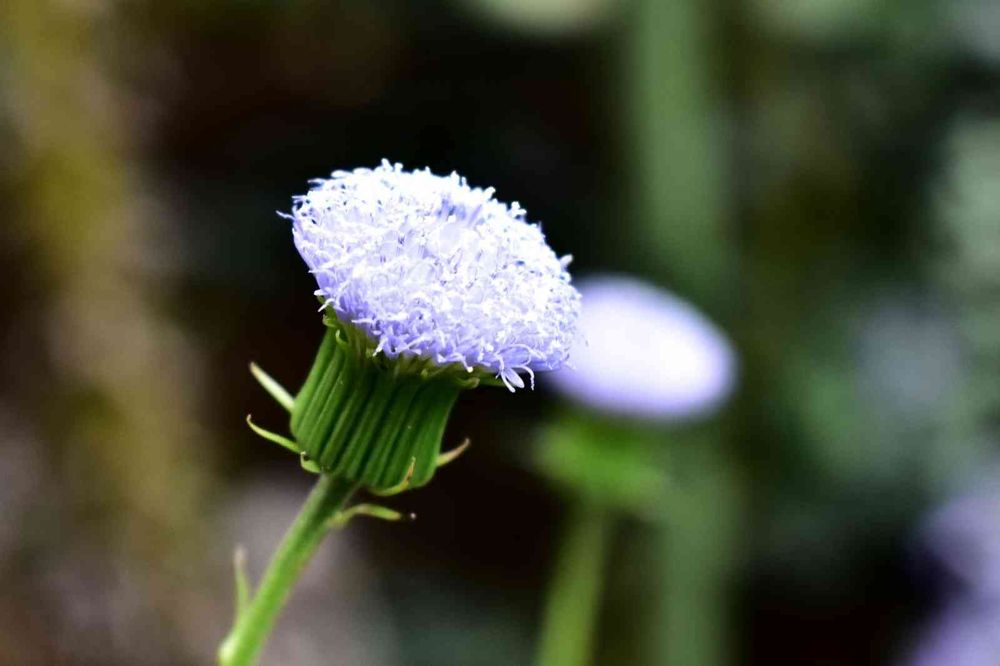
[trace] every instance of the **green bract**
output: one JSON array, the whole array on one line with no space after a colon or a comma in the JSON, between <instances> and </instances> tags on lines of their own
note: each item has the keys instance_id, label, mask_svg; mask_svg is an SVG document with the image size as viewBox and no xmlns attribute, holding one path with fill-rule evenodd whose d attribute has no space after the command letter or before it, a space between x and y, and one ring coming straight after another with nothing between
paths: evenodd
<instances>
[{"instance_id":1,"label":"green bract","mask_svg":"<svg viewBox=\"0 0 1000 666\"><path fill-rule=\"evenodd\" d=\"M384 491L405 482L412 487L424 485L432 478L440 451L443 434L451 409L461 390L479 385L481 378L477 375L424 363L418 358L389 359L374 353L374 347L363 333L327 316L327 331L306 381L294 402L291 420L291 430L304 457L320 471L377 491Z\"/></svg>"}]
</instances>

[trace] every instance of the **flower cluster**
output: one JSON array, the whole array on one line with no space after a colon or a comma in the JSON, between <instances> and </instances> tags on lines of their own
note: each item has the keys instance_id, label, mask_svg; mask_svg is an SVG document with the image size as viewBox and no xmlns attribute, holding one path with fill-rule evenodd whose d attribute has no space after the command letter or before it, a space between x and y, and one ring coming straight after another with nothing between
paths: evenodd
<instances>
[{"instance_id":1,"label":"flower cluster","mask_svg":"<svg viewBox=\"0 0 1000 666\"><path fill-rule=\"evenodd\" d=\"M352 325L368 336L376 354L417 358L438 366L458 366L468 373L487 372L500 378L510 390L525 386L519 374L558 369L566 360L574 337L581 302L566 270L570 257L558 258L547 245L541 229L524 221L525 212L516 202L509 206L493 198L493 189L472 188L456 173L443 177L426 170L404 171L401 165L385 161L377 168L334 172L330 179L315 180L309 193L295 198L291 216L295 244L319 284L316 293L341 322Z\"/></svg>"}]
</instances>

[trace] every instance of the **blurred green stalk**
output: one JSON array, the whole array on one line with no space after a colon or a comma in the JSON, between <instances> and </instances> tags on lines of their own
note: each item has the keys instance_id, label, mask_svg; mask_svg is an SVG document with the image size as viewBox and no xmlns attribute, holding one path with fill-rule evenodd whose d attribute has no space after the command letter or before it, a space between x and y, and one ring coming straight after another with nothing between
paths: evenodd
<instances>
[{"instance_id":1,"label":"blurred green stalk","mask_svg":"<svg viewBox=\"0 0 1000 666\"><path fill-rule=\"evenodd\" d=\"M728 193L725 186L724 161L717 128L723 117L712 94L708 4L697 0L637 0L633 6L622 79L627 83L626 98L630 100L629 142L635 167L634 190L631 194L638 205L639 230L633 246L655 275L669 279L675 290L703 305L716 306L728 299L734 250L726 231Z\"/></svg>"},{"instance_id":2,"label":"blurred green stalk","mask_svg":"<svg viewBox=\"0 0 1000 666\"><path fill-rule=\"evenodd\" d=\"M665 477L655 456L662 433L642 425L574 411L563 414L548 427L541 438L537 461L538 467L565 495L570 508L556 553L536 660L537 666L586 666L594 661L602 597L608 576L608 561L615 523L620 517L637 517L644 520L660 519L668 502L664 485Z\"/></svg>"},{"instance_id":3,"label":"blurred green stalk","mask_svg":"<svg viewBox=\"0 0 1000 666\"><path fill-rule=\"evenodd\" d=\"M712 4L694 0L637 0L632 9L624 76L631 105L630 143L636 167L636 197L640 227L636 247L654 275L714 313L724 313L731 305L734 288L735 251L727 232L729 194L725 182L725 162L718 130L722 117L712 89L713 44L710 37ZM658 666L721 666L727 663L730 635L727 609L738 508L732 470L721 433L689 442L682 432L668 443L671 458L683 459L684 490L665 506L669 521L661 534L662 590L655 625L651 629Z\"/></svg>"},{"instance_id":4,"label":"blurred green stalk","mask_svg":"<svg viewBox=\"0 0 1000 666\"><path fill-rule=\"evenodd\" d=\"M675 666L709 666L729 663L731 653L727 614L734 555L738 498L735 492L736 487L719 442L695 441L678 454L675 464L680 482L671 489L665 515L666 521L659 535L663 566L662 594L654 633L659 639L657 663Z\"/></svg>"},{"instance_id":5,"label":"blurred green stalk","mask_svg":"<svg viewBox=\"0 0 1000 666\"><path fill-rule=\"evenodd\" d=\"M542 631L542 639L537 658L537 666L588 666L592 661L594 638L596 632L601 589L609 548L612 517L608 509L597 504L580 501L576 503L566 523L557 554L557 559L550 585Z\"/></svg>"}]
</instances>

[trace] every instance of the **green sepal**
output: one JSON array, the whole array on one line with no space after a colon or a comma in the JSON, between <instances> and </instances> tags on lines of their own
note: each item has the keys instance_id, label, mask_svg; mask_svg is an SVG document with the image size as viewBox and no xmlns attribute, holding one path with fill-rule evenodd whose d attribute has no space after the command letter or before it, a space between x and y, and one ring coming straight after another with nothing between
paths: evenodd
<instances>
[{"instance_id":1,"label":"green sepal","mask_svg":"<svg viewBox=\"0 0 1000 666\"><path fill-rule=\"evenodd\" d=\"M294 398L287 390L271 377L256 364L252 362L250 365L250 370L253 376L269 395L273 398L287 411L291 413L294 407Z\"/></svg>"},{"instance_id":2,"label":"green sepal","mask_svg":"<svg viewBox=\"0 0 1000 666\"><path fill-rule=\"evenodd\" d=\"M405 358L389 359L375 354L370 342L358 331L338 324L328 317L328 328L308 377L295 400L291 416L291 430L300 449L321 472L356 483L376 493L392 493L421 486L429 482L438 466L442 438L450 411L461 390L478 384L480 378L452 368L437 368L420 359Z\"/></svg>"},{"instance_id":3,"label":"green sepal","mask_svg":"<svg viewBox=\"0 0 1000 666\"><path fill-rule=\"evenodd\" d=\"M368 489L373 494L382 497L392 496L403 492L409 488L415 470L416 462L416 458L412 457L406 476L396 485L386 489Z\"/></svg>"},{"instance_id":4,"label":"green sepal","mask_svg":"<svg viewBox=\"0 0 1000 666\"><path fill-rule=\"evenodd\" d=\"M320 474L322 470L320 468L313 460L309 459L305 452L300 452L300 466L306 471L315 474Z\"/></svg>"},{"instance_id":5,"label":"green sepal","mask_svg":"<svg viewBox=\"0 0 1000 666\"><path fill-rule=\"evenodd\" d=\"M283 436L260 427L253 423L251 415L247 414L246 421L253 432L263 438L279 445L297 454L301 454L301 449L295 441Z\"/></svg>"},{"instance_id":6,"label":"green sepal","mask_svg":"<svg viewBox=\"0 0 1000 666\"><path fill-rule=\"evenodd\" d=\"M416 519L416 515L412 513L406 514L378 505L367 503L362 503L336 513L327 523L328 527L332 529L341 529L347 525L352 519L358 516L365 516L393 522L405 520L411 521Z\"/></svg>"},{"instance_id":7,"label":"green sepal","mask_svg":"<svg viewBox=\"0 0 1000 666\"><path fill-rule=\"evenodd\" d=\"M436 466L438 468L442 467L452 462L463 454L471 445L471 441L469 438L465 438L459 446L447 452L442 453L437 457Z\"/></svg>"}]
</instances>

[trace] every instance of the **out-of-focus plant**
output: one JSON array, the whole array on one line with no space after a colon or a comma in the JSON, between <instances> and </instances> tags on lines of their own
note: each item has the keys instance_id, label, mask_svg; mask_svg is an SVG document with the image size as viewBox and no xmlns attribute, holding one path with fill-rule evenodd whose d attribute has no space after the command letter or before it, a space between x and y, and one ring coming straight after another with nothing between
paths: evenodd
<instances>
[{"instance_id":1,"label":"out-of-focus plant","mask_svg":"<svg viewBox=\"0 0 1000 666\"><path fill-rule=\"evenodd\" d=\"M728 226L728 195L722 108L716 96L717 63L713 58L713 11L710 4L689 0L670 2L640 0L631 6L622 80L626 85L628 141L633 156L628 168L635 174L626 193L637 217L632 233L632 254L650 273L668 280L677 291L719 310L733 298L730 286L733 274L735 249Z\"/></svg>"},{"instance_id":2,"label":"out-of-focus plant","mask_svg":"<svg viewBox=\"0 0 1000 666\"><path fill-rule=\"evenodd\" d=\"M942 167L934 188L934 239L940 251L934 264L938 290L948 301L948 314L959 333L954 336L961 360L948 388L955 397L928 452L926 477L936 496L959 495L933 511L920 529L920 546L944 577L942 604L910 649L906 663L916 666L984 666L995 662L1000 649L1000 536L997 521L1000 510L995 456L1000 437L995 418L1000 402L1000 390L996 389L997 361L996 349L1000 331L1000 197L996 185L1000 167L1000 122L993 117L966 112L953 120L942 149ZM972 479L974 488L960 489Z\"/></svg>"},{"instance_id":3,"label":"out-of-focus plant","mask_svg":"<svg viewBox=\"0 0 1000 666\"><path fill-rule=\"evenodd\" d=\"M958 51L975 57L994 68L1000 65L1000 4L989 0L948 0L940 4L947 18L946 25L951 28L950 34Z\"/></svg>"},{"instance_id":4,"label":"out-of-focus plant","mask_svg":"<svg viewBox=\"0 0 1000 666\"><path fill-rule=\"evenodd\" d=\"M730 184L726 108L719 94L722 82L721 7L696 0L640 0L631 4L627 13L622 76L629 147L627 202L636 219L631 232L633 264L723 320L731 318L738 292L735 236L731 227L733 190ZM700 429L676 433L671 439L670 462L691 483L674 508L674 521L658 534L656 560L661 569L658 607L648 631L658 663L673 666L720 666L728 661L733 637L728 628L739 513L735 466L723 426L715 421Z\"/></svg>"},{"instance_id":5,"label":"out-of-focus plant","mask_svg":"<svg viewBox=\"0 0 1000 666\"><path fill-rule=\"evenodd\" d=\"M317 281L326 332L307 380L294 397L258 368L252 370L267 392L291 414L291 439L248 422L255 433L298 454L303 468L320 476L315 487L279 547L256 589L252 591L237 557L235 625L218 650L222 666L245 666L253 664L304 566L328 531L360 515L398 521L404 514L375 504L345 505L360 490L384 497L427 484L438 469L463 450L440 453L446 421L460 392L482 384L505 386L511 391L525 386L522 372L534 383L534 373L558 369L567 357L575 335L580 299L566 270L570 257L556 257L538 227L525 222L523 209L494 200L492 189L471 188L456 173L446 178L384 162L379 168L335 172L329 180L318 180L307 194L295 198L291 218L296 246Z\"/></svg>"},{"instance_id":6,"label":"out-of-focus plant","mask_svg":"<svg viewBox=\"0 0 1000 666\"><path fill-rule=\"evenodd\" d=\"M714 511L716 521L725 519L716 509L720 498L696 491L706 480L686 477L682 456L664 456L665 440L670 438L669 425L696 420L715 411L730 394L735 380L736 358L724 335L691 305L648 284L622 276L600 276L580 283L583 304L579 341L572 355L572 366L551 375L552 383L574 406L547 427L539 459L542 470L559 486L571 506L553 575L537 660L538 666L582 666L593 662L593 642L615 517L634 516L666 530L677 542L677 562L667 564L671 572L688 579L681 583L668 579L665 585L686 585L698 578L697 564L710 568L710 561L727 555L714 551L715 542L702 543L697 532L685 529L691 511ZM664 467L663 459L681 462L681 468ZM685 598L692 603L710 603L710 599ZM687 607L686 612L699 617L699 608ZM697 551L696 558L681 558Z\"/></svg>"},{"instance_id":7,"label":"out-of-focus plant","mask_svg":"<svg viewBox=\"0 0 1000 666\"><path fill-rule=\"evenodd\" d=\"M963 400L950 416L948 430L943 434L949 446L942 446L938 466L961 478L978 468L984 458L1000 444L1000 429L995 418L1000 408L1000 388L997 381L998 362L997 343L1000 338L1000 191L996 188L1000 173L1000 118L962 115L955 120L944 147L944 167L934 192L935 238L942 249L935 267L942 293L950 305L951 315L956 321L963 348L963 382L958 392ZM955 447L967 452L959 465L947 463Z\"/></svg>"}]
</instances>

